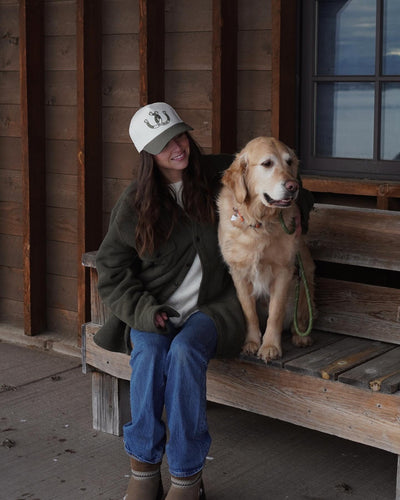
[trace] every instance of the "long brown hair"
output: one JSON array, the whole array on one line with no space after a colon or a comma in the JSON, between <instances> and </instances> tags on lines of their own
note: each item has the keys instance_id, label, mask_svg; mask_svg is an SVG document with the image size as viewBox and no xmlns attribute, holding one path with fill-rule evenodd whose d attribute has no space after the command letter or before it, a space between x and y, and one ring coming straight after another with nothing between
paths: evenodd
<instances>
[{"instance_id":1,"label":"long brown hair","mask_svg":"<svg viewBox=\"0 0 400 500\"><path fill-rule=\"evenodd\" d=\"M178 220L180 209L173 194L152 155L142 150L140 154L140 163L137 178L137 189L135 194L134 205L138 219L135 232L137 251L141 256L146 252L152 254L158 246L168 240ZM188 167L182 172L183 188L182 199L185 212L191 218L197 221L215 223L215 206L212 192L205 167L202 163L202 155L200 147L187 132L190 148Z\"/></svg>"}]
</instances>

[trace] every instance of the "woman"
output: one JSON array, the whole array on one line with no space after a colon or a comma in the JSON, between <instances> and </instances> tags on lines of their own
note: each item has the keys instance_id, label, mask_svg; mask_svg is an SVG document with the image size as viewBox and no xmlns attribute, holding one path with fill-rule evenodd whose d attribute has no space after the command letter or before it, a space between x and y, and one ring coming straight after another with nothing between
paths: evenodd
<instances>
[{"instance_id":1,"label":"woman","mask_svg":"<svg viewBox=\"0 0 400 500\"><path fill-rule=\"evenodd\" d=\"M153 103L138 110L131 120L129 131L132 140L140 155L140 165L137 180L128 187L114 207L108 232L98 252L96 262L99 275L99 293L112 312L111 317L94 338L98 345L111 350L131 353L132 372L130 390L131 422L124 426L124 443L131 462L132 473L125 498L129 500L153 500L163 498L160 466L166 450L171 477L171 486L166 500L184 500L205 498L201 474L211 442L206 419L206 371L209 360L215 356L234 356L238 354L244 339L245 323L235 290L218 248L215 202L221 172L230 164L231 156L203 156L189 133L190 127L182 121L173 108L165 103ZM164 406L169 430L169 442L162 416Z\"/></svg>"}]
</instances>

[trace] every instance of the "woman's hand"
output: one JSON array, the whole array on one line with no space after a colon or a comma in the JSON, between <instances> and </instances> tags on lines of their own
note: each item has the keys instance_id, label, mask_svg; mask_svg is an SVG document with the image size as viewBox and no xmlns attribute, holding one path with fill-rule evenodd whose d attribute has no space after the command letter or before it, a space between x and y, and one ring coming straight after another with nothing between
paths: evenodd
<instances>
[{"instance_id":1,"label":"woman's hand","mask_svg":"<svg viewBox=\"0 0 400 500\"><path fill-rule=\"evenodd\" d=\"M166 312L159 312L161 313L156 313L154 320L155 326L158 328L166 329L166 323L168 320L168 316Z\"/></svg>"}]
</instances>

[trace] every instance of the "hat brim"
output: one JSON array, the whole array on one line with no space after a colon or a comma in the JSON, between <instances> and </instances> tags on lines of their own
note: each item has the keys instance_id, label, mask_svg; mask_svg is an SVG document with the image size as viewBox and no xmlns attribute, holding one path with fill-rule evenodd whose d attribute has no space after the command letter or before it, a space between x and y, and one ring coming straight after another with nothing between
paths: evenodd
<instances>
[{"instance_id":1,"label":"hat brim","mask_svg":"<svg viewBox=\"0 0 400 500\"><path fill-rule=\"evenodd\" d=\"M156 155L160 153L165 147L171 139L184 132L192 130L194 129L182 121L170 127L155 138L146 145L143 150L151 154Z\"/></svg>"}]
</instances>

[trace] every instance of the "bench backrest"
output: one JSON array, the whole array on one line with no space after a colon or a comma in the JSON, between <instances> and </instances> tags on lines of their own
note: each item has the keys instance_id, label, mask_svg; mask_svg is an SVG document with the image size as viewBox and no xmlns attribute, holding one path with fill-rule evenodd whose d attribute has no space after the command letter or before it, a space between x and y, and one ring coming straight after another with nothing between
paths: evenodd
<instances>
[{"instance_id":1,"label":"bench backrest","mask_svg":"<svg viewBox=\"0 0 400 500\"><path fill-rule=\"evenodd\" d=\"M329 273L318 272L316 280L316 302L319 313L314 325L317 329L400 344L400 267L400 212L329 205L317 204L310 215L310 224L307 241L318 268L334 264Z\"/></svg>"}]
</instances>

